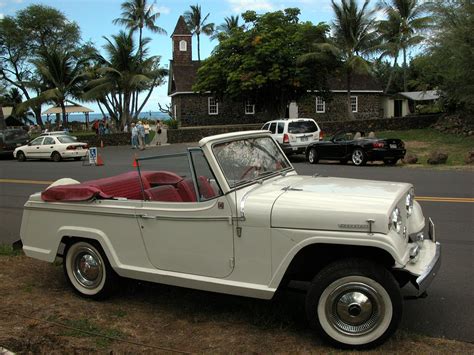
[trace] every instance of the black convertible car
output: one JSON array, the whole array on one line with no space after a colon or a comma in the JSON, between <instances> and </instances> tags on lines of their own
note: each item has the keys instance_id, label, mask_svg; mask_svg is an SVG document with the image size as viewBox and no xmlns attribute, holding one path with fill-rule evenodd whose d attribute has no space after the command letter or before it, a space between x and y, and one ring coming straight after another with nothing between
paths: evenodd
<instances>
[{"instance_id":1,"label":"black convertible car","mask_svg":"<svg viewBox=\"0 0 474 355\"><path fill-rule=\"evenodd\" d=\"M367 161L382 161L388 165L395 165L399 159L403 158L406 152L404 144L400 139L378 139L371 132L366 138L363 131L350 131L346 130L337 132L330 140L320 141L315 142L309 145L306 150L306 157L312 165L323 159L332 160L338 160L342 163L346 163L351 160L355 166L360 166L365 165Z\"/></svg>"}]
</instances>

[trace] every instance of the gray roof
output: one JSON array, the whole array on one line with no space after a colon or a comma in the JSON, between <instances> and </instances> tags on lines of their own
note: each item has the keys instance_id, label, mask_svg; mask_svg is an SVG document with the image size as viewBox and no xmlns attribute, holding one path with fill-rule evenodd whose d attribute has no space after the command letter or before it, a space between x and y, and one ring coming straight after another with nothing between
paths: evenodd
<instances>
[{"instance_id":1,"label":"gray roof","mask_svg":"<svg viewBox=\"0 0 474 355\"><path fill-rule=\"evenodd\" d=\"M429 90L425 91L404 92L402 92L398 93L398 94L407 98L414 101L424 101L435 100L439 99L440 95L439 95L437 90Z\"/></svg>"}]
</instances>

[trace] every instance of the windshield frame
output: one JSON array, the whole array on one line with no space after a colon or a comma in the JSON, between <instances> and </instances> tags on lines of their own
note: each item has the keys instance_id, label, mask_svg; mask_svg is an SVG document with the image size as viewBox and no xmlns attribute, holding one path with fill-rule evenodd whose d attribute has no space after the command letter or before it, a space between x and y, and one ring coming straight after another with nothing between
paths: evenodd
<instances>
[{"instance_id":1,"label":"windshield frame","mask_svg":"<svg viewBox=\"0 0 474 355\"><path fill-rule=\"evenodd\" d=\"M216 142L213 142L210 147L210 151L213 156L213 158L217 165L220 170L221 175L224 179L229 189L229 192L248 186L256 184L280 175L284 176L288 173L295 170L288 158L284 153L280 146L271 135L267 133L263 130L264 134L256 136L236 137L229 138L229 139ZM259 176L252 179L244 180L234 184L230 182L225 170L222 165L220 160L215 153L215 146L227 143L252 139L256 139L257 138L267 138L273 141L287 166L286 168L282 168L278 170L264 172Z\"/></svg>"}]
</instances>

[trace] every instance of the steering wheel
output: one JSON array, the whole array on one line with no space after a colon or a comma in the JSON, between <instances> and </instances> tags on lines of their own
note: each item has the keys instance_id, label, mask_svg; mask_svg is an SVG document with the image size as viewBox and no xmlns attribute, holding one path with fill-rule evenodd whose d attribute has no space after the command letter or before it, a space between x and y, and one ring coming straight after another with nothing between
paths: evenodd
<instances>
[{"instance_id":1,"label":"steering wheel","mask_svg":"<svg viewBox=\"0 0 474 355\"><path fill-rule=\"evenodd\" d=\"M261 168L261 166L253 165L249 166L247 168L242 174L239 179L239 180L243 180L252 170L259 171Z\"/></svg>"}]
</instances>

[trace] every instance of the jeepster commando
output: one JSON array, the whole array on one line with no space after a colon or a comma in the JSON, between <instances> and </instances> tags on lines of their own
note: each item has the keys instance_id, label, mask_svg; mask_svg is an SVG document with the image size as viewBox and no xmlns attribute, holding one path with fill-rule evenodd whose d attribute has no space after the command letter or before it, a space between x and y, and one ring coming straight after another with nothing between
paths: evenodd
<instances>
[{"instance_id":1,"label":"jeepster commando","mask_svg":"<svg viewBox=\"0 0 474 355\"><path fill-rule=\"evenodd\" d=\"M22 247L27 256L50 262L62 257L65 277L79 295L96 299L105 298L117 288L120 277L230 294L271 300L277 290L295 280L307 282L306 313L310 325L327 340L340 347L367 348L380 344L394 332L402 316L402 287L410 281L416 288L417 296L424 294L440 267L440 245L435 239L433 221L425 222L421 207L414 199L414 190L411 184L353 179L298 175L278 144L265 131L249 131L210 136L201 140L197 148L189 148L185 153L137 159L137 170L116 176L81 183L72 179L59 179L43 192L32 194L25 205L21 228Z\"/></svg>"}]
</instances>

